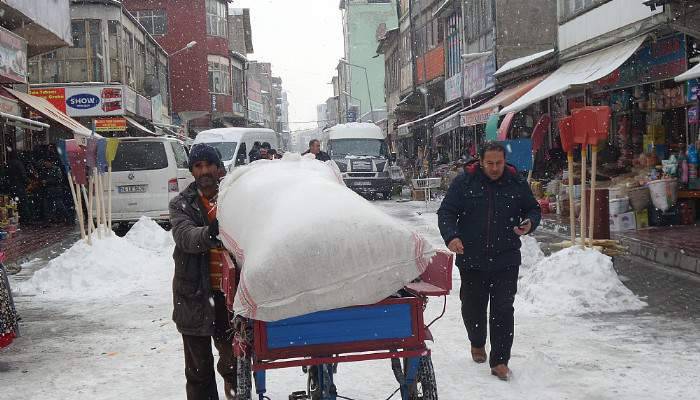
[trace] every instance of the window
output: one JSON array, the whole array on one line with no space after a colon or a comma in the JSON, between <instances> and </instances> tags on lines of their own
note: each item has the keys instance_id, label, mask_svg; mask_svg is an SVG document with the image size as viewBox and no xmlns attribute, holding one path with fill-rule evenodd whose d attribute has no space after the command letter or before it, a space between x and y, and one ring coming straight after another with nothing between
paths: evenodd
<instances>
[{"instance_id":1,"label":"window","mask_svg":"<svg viewBox=\"0 0 700 400\"><path fill-rule=\"evenodd\" d=\"M560 7L559 9L561 14L560 17L561 20L566 20L599 4L607 0L560 0Z\"/></svg>"},{"instance_id":2,"label":"window","mask_svg":"<svg viewBox=\"0 0 700 400\"><path fill-rule=\"evenodd\" d=\"M167 16L165 10L142 10L134 12L136 17L146 30L148 32L152 35L163 35L167 34Z\"/></svg>"},{"instance_id":3,"label":"window","mask_svg":"<svg viewBox=\"0 0 700 400\"><path fill-rule=\"evenodd\" d=\"M124 83L128 85L133 87L135 86L134 65L134 42L132 34L125 29L124 28L122 39L123 42L122 47L124 55L124 69L125 73L124 77L125 81Z\"/></svg>"},{"instance_id":4,"label":"window","mask_svg":"<svg viewBox=\"0 0 700 400\"><path fill-rule=\"evenodd\" d=\"M183 146L179 143L175 142L171 142L171 144L176 162L177 168L188 168L188 158L185 150Z\"/></svg>"},{"instance_id":5,"label":"window","mask_svg":"<svg viewBox=\"0 0 700 400\"><path fill-rule=\"evenodd\" d=\"M145 46L143 43L136 41L135 44L135 75L134 73L135 80L135 84L134 88L138 93L143 93L143 86L145 74L146 62L145 57L146 53L145 50Z\"/></svg>"},{"instance_id":6,"label":"window","mask_svg":"<svg viewBox=\"0 0 700 400\"><path fill-rule=\"evenodd\" d=\"M89 20L87 24L89 31L88 39L89 43L88 60L90 64L91 68L89 80L91 81L104 82L104 67L103 63L104 57L102 37L102 31L101 20Z\"/></svg>"},{"instance_id":7,"label":"window","mask_svg":"<svg viewBox=\"0 0 700 400\"><path fill-rule=\"evenodd\" d=\"M121 59L122 49L121 26L119 21L109 20L108 25L109 60L110 66L110 82L123 82L122 73L122 64Z\"/></svg>"},{"instance_id":8,"label":"window","mask_svg":"<svg viewBox=\"0 0 700 400\"><path fill-rule=\"evenodd\" d=\"M244 74L243 70L236 67L232 67L232 79L233 85L232 90L233 98L233 102L243 105L244 101Z\"/></svg>"},{"instance_id":9,"label":"window","mask_svg":"<svg viewBox=\"0 0 700 400\"><path fill-rule=\"evenodd\" d=\"M237 142L208 142L207 144L220 152L222 161L229 161L233 159L236 150Z\"/></svg>"},{"instance_id":10,"label":"window","mask_svg":"<svg viewBox=\"0 0 700 400\"><path fill-rule=\"evenodd\" d=\"M230 83L229 60L224 57L210 55L208 58L208 67L209 89L209 93L222 94L226 95L230 94Z\"/></svg>"},{"instance_id":11,"label":"window","mask_svg":"<svg viewBox=\"0 0 700 400\"><path fill-rule=\"evenodd\" d=\"M207 28L207 34L212 36L227 37L227 8L226 4L218 0L206 0Z\"/></svg>"},{"instance_id":12,"label":"window","mask_svg":"<svg viewBox=\"0 0 700 400\"><path fill-rule=\"evenodd\" d=\"M165 149L164 143L160 142L138 141L121 141L118 148L113 164L113 171L117 172L122 171L138 171L163 169L168 167L167 155Z\"/></svg>"}]
</instances>

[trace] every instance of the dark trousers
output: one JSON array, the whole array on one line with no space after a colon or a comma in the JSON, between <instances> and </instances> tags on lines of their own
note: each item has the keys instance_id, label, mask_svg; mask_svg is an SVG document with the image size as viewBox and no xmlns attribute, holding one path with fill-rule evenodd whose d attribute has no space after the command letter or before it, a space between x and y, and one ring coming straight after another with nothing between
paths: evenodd
<instances>
[{"instance_id":1,"label":"dark trousers","mask_svg":"<svg viewBox=\"0 0 700 400\"><path fill-rule=\"evenodd\" d=\"M188 400L219 400L214 368L214 359L211 344L212 338L220 356L216 368L226 383L232 390L236 390L237 374L237 361L233 354L232 341L229 337L230 321L230 314L226 308L224 294L216 290L214 295L215 317L215 333L213 337L207 336L196 336L182 335L183 339L185 358L186 391Z\"/></svg>"},{"instance_id":2,"label":"dark trousers","mask_svg":"<svg viewBox=\"0 0 700 400\"><path fill-rule=\"evenodd\" d=\"M514 310L513 305L517 288L519 266L511 266L499 271L492 272L475 270L460 271L461 281L460 298L462 302L462 316L472 346L480 348L485 346L487 337L487 307L490 303L490 315L488 327L490 334L491 351L489 357L489 363L491 367L501 364L507 364L510 358L514 332Z\"/></svg>"}]
</instances>

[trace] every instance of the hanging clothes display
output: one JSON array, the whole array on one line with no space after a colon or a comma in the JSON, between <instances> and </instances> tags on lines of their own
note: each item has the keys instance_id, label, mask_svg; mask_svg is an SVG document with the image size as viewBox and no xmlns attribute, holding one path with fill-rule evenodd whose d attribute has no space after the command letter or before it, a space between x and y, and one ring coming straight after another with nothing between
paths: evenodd
<instances>
[{"instance_id":1,"label":"hanging clothes display","mask_svg":"<svg viewBox=\"0 0 700 400\"><path fill-rule=\"evenodd\" d=\"M9 284L8 276L2 264L0 262L0 349L9 346L18 335L17 315L12 296Z\"/></svg>"}]
</instances>

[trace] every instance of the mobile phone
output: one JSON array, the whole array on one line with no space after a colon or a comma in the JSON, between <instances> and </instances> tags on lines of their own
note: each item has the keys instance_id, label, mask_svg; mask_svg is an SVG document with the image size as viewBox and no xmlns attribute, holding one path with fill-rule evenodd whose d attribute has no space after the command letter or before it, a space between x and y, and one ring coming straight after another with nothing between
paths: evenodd
<instances>
[{"instance_id":1,"label":"mobile phone","mask_svg":"<svg viewBox=\"0 0 700 400\"><path fill-rule=\"evenodd\" d=\"M524 219L524 220L520 222L518 226L521 228L528 224L529 222L530 224L530 219Z\"/></svg>"}]
</instances>

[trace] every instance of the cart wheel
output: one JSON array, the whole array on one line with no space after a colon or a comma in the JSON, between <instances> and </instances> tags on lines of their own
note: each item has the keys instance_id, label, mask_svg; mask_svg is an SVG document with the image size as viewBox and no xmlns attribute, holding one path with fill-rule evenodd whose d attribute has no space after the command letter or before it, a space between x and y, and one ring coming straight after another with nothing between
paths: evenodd
<instances>
[{"instance_id":1,"label":"cart wheel","mask_svg":"<svg viewBox=\"0 0 700 400\"><path fill-rule=\"evenodd\" d=\"M252 373L251 358L247 356L237 358L237 377L236 400L251 400L252 386Z\"/></svg>"},{"instance_id":2,"label":"cart wheel","mask_svg":"<svg viewBox=\"0 0 700 400\"><path fill-rule=\"evenodd\" d=\"M420 357L419 366L416 378L416 382L410 389L410 400L438 400L436 381L431 357L431 355Z\"/></svg>"}]
</instances>

